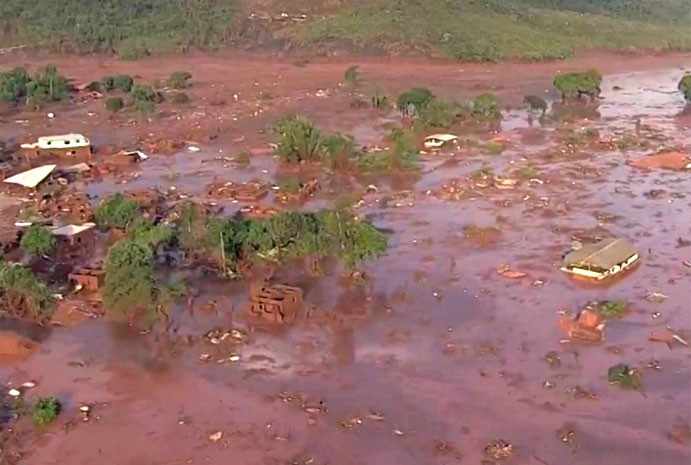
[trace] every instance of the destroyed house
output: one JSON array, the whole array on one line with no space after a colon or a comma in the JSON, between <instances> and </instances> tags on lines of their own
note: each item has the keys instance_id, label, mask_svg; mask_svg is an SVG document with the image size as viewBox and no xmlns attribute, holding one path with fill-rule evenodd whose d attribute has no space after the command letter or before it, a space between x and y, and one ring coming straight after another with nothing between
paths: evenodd
<instances>
[{"instance_id":1,"label":"destroyed house","mask_svg":"<svg viewBox=\"0 0 691 465\"><path fill-rule=\"evenodd\" d=\"M104 282L105 276L105 271L98 269L86 268L82 268L68 275L69 280L80 286L83 289L88 292L98 292Z\"/></svg>"},{"instance_id":2,"label":"destroyed house","mask_svg":"<svg viewBox=\"0 0 691 465\"><path fill-rule=\"evenodd\" d=\"M251 290L250 303L250 314L275 323L288 323L294 321L303 304L303 294L301 288L284 285L274 285L272 286L264 285L255 287Z\"/></svg>"},{"instance_id":3,"label":"destroyed house","mask_svg":"<svg viewBox=\"0 0 691 465\"><path fill-rule=\"evenodd\" d=\"M94 231L95 223L83 223L85 224L77 225L71 224L51 229L51 232L58 237L61 242L73 247L87 247L91 245L95 242L95 236Z\"/></svg>"},{"instance_id":4,"label":"destroyed house","mask_svg":"<svg viewBox=\"0 0 691 465\"><path fill-rule=\"evenodd\" d=\"M22 144L21 148L23 152L28 158L49 156L50 155L86 161L91 157L91 144L89 139L82 135L72 133L70 134L39 137L36 142Z\"/></svg>"},{"instance_id":5,"label":"destroyed house","mask_svg":"<svg viewBox=\"0 0 691 465\"><path fill-rule=\"evenodd\" d=\"M593 244L586 244L582 248L567 253L564 257L562 270L569 273L596 279L600 280L618 273L631 266L638 260L639 256L637 250L629 243L623 239L617 238L607 238Z\"/></svg>"}]
</instances>

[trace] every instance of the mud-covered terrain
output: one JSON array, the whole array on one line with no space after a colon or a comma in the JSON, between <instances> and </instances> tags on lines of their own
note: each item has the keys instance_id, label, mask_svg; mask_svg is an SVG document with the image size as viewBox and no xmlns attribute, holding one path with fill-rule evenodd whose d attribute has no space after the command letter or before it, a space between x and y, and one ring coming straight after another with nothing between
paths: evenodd
<instances>
[{"instance_id":1,"label":"mud-covered terrain","mask_svg":"<svg viewBox=\"0 0 691 465\"><path fill-rule=\"evenodd\" d=\"M117 174L74 183L97 200L114 192L153 187L207 201L209 183L256 180L273 183L316 174L323 188L300 208L308 210L344 202L390 236L386 255L362 267L362 282L347 282L338 268L316 278L299 267L277 269L274 280L302 287L307 311L294 325L268 328L250 323L245 314L248 283L187 275L196 293L173 307L167 332L147 332L109 318L86 318L77 325L37 327L5 318L2 329L27 336L37 344L32 352L0 360L0 378L9 388L33 379L37 384L25 397L57 396L64 407L54 424L41 428L9 419L3 433L3 452L22 455L21 464L348 464L570 464L683 465L691 461L691 392L689 291L691 287L691 173L687 170L635 167L630 162L668 150L691 154L691 123L676 83L691 66L691 57L681 55L643 58L591 54L566 63L475 65L415 61L359 62L363 83L354 91L342 83L347 62L307 63L204 57L130 63L84 58L50 60L79 83L122 71L156 80L179 68L192 72L191 103L183 108L163 104L153 116L107 115L100 100L51 108L54 119L42 112L2 115L0 137L16 143L39 135L82 132L98 147L133 147L145 141L176 140L184 145L170 156L150 150L150 158ZM400 119L395 111L352 108L353 96L378 87L391 96L414 86L426 86L445 98L469 98L483 91L495 91L504 106L501 127L493 131L460 125L450 130L460 138L457 147L420 155L420 172L362 176L305 168L300 173L280 166L270 152L276 136L264 128L289 112L307 116L324 131L352 134L358 144L382 147L387 128ZM560 271L563 255L574 243L612 236L625 238L639 250L640 265L602 284L576 279ZM602 98L596 103L561 106L551 84L556 72L597 66L603 73ZM574 340L570 318L592 301L625 301L624 316L604 319L603 339L587 344ZM623 362L640 373L641 389L622 390L608 380L608 368ZM520 106L525 94L543 95L552 105L543 125ZM245 150L251 155L247 167L232 163L231 158ZM229 215L249 203L220 200ZM31 67L46 61L42 58L8 57ZM91 405L90 421L81 421L78 408ZM206 333L218 327L231 336L214 339ZM12 225L16 210L3 210L3 221ZM273 191L259 203L273 205L279 194Z\"/></svg>"}]
</instances>

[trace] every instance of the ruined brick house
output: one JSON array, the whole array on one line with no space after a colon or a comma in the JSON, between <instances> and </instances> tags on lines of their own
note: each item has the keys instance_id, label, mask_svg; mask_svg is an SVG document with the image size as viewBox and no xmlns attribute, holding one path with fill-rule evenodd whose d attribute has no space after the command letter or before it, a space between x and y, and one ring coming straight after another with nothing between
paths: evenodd
<instances>
[{"instance_id":1,"label":"ruined brick house","mask_svg":"<svg viewBox=\"0 0 691 465\"><path fill-rule=\"evenodd\" d=\"M291 323L296 319L303 306L303 293L301 288L281 284L273 285L269 285L265 282L253 285L250 291L250 304L249 313L252 315L273 323Z\"/></svg>"}]
</instances>

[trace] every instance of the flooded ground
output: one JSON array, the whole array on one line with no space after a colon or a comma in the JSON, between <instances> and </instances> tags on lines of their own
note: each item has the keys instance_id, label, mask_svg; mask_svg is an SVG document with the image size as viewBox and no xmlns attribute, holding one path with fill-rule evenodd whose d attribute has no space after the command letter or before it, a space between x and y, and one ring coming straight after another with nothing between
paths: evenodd
<instances>
[{"instance_id":1,"label":"flooded ground","mask_svg":"<svg viewBox=\"0 0 691 465\"><path fill-rule=\"evenodd\" d=\"M242 313L247 297L246 285L219 281L200 283L193 313L180 306L173 317L175 333L166 338L139 333L122 324L99 320L40 334L40 350L23 363L0 364L0 377L9 382L38 381L31 395L57 395L66 405L57 425L27 438L25 463L210 464L470 464L491 463L484 445L501 438L514 446L507 464L686 464L691 460L691 448L668 438L675 425L691 420L691 354L689 348L648 341L650 333L670 327L679 335L691 336L688 296L691 280L691 247L681 247L691 239L691 177L688 172L633 169L626 161L665 149L691 150L691 131L676 84L691 56L627 59L592 56L573 63L493 66L407 63L391 64L362 63L367 88L377 85L394 95L407 87L425 85L445 96L465 98L491 88L514 107L528 93L545 93L556 70L598 64L606 73L601 104L587 116L564 123L531 124L524 110L508 111L499 134L460 132L462 140L500 138L507 147L500 153L489 153L476 144L461 144L457 152L423 156L422 175L414 179L376 178L343 183L327 179L325 193L305 206L309 209L336 201L343 192L363 192L370 182L379 190L363 195L358 212L371 215L376 226L392 231L387 255L364 269L369 279L364 287L346 287L334 276L311 278L297 270L284 270L279 277L305 288L312 317L281 333L252 327L243 343L211 345L201 337L213 327L244 326ZM153 122L109 120L90 103L47 120L43 115L4 117L3 134L19 139L31 134L72 130L88 133L96 144L121 144L137 136L181 134L201 151L153 156L124 178L108 178L84 186L93 195L153 185L204 197L204 186L213 181L262 179L273 183L280 172L265 149L273 136L257 131L288 112L304 113L323 129L353 134L361 144L379 144L392 115L350 108L348 92L339 86L343 64L275 64L235 61L233 67L218 61L201 63L191 71L195 76L192 107ZM639 248L641 264L623 277L603 285L579 282L560 272L561 258L576 237L624 236ZM575 312L590 300L627 300L632 308L625 318L606 322L604 342L591 347L566 343L558 325L560 311ZM643 391L624 392L607 383L607 368L621 361L643 372ZM490 171L520 179L515 189L499 189L481 177ZM219 159L242 150L254 150L250 167L241 169ZM498 230L490 244L475 240L466 232L491 227ZM81 423L76 410L81 403L94 404L92 422ZM241 94L237 102L217 106L207 105L218 94L231 101L233 93ZM504 264L527 275L514 279L496 273ZM79 80L95 79L93 67L80 71ZM273 99L256 97L275 82ZM646 298L652 291L666 295L659 303ZM105 63L103 74L128 65ZM218 302L212 312L203 304L211 300ZM243 204L227 204L229 214ZM217 131L213 142L201 136Z\"/></svg>"}]
</instances>

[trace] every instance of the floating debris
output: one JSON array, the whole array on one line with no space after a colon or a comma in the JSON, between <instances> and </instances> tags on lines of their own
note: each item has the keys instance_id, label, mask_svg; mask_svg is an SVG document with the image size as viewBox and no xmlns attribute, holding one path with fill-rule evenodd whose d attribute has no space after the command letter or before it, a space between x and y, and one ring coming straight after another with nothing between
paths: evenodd
<instances>
[{"instance_id":1,"label":"floating debris","mask_svg":"<svg viewBox=\"0 0 691 465\"><path fill-rule=\"evenodd\" d=\"M513 445L510 443L501 439L489 443L485 446L484 451L486 455L496 460L505 460L509 458L513 455Z\"/></svg>"},{"instance_id":2,"label":"floating debris","mask_svg":"<svg viewBox=\"0 0 691 465\"><path fill-rule=\"evenodd\" d=\"M620 363L609 368L607 377L610 384L615 385L623 389L630 390L639 390L641 387L641 375L639 371L623 363Z\"/></svg>"},{"instance_id":3,"label":"floating debris","mask_svg":"<svg viewBox=\"0 0 691 465\"><path fill-rule=\"evenodd\" d=\"M600 280L617 274L632 266L639 258L637 250L628 242L620 238L607 238L593 244L585 244L580 249L574 250L566 254L563 261L562 271L572 274Z\"/></svg>"},{"instance_id":4,"label":"floating debris","mask_svg":"<svg viewBox=\"0 0 691 465\"><path fill-rule=\"evenodd\" d=\"M224 433L221 431L217 431L210 434L209 433L208 439L213 442L217 442L221 440L223 437Z\"/></svg>"}]
</instances>

